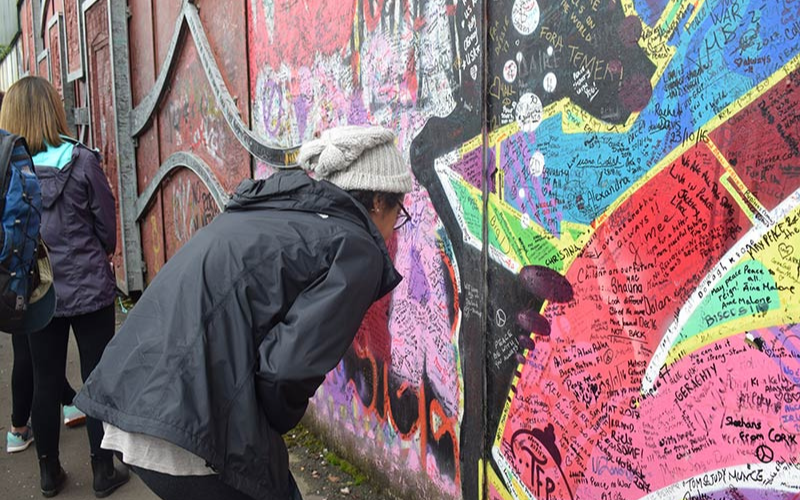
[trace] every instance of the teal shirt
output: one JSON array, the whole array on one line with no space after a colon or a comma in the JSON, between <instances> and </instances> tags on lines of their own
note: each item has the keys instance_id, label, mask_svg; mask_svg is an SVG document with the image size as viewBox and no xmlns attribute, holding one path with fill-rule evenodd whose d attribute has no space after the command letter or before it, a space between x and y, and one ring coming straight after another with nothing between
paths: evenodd
<instances>
[{"instance_id":1,"label":"teal shirt","mask_svg":"<svg viewBox=\"0 0 800 500\"><path fill-rule=\"evenodd\" d=\"M54 147L48 144L48 149L31 157L35 166L45 166L57 168L59 170L65 167L72 159L74 144L65 140L60 146Z\"/></svg>"}]
</instances>

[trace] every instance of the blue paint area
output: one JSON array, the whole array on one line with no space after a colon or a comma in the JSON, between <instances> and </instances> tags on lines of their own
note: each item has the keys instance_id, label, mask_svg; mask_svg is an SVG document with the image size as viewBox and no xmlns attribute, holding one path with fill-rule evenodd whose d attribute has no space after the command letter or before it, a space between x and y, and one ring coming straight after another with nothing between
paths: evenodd
<instances>
[{"instance_id":1,"label":"blue paint area","mask_svg":"<svg viewBox=\"0 0 800 500\"><path fill-rule=\"evenodd\" d=\"M588 225L638 179L666 155L684 142L697 142L699 134L693 134L725 108L782 67L800 52L800 13L788 11L770 0L732 0L718 3L707 2L694 20L689 35L684 28L687 13L672 39L677 51L671 62L653 90L652 99L627 134L565 134L561 127L562 115L557 115L543 122L536 131L535 146L545 155L546 169L568 169L567 180L553 184L550 196L557 200L563 219ZM552 207L534 207L533 219L539 221L550 220ZM506 200L513 204L512 193L506 192ZM642 3L655 4L641 0L636 2L638 9Z\"/></svg>"},{"instance_id":2,"label":"blue paint area","mask_svg":"<svg viewBox=\"0 0 800 500\"><path fill-rule=\"evenodd\" d=\"M650 26L654 25L660 17L664 9L669 2L669 0L634 0L635 11L638 13L643 22Z\"/></svg>"}]
</instances>

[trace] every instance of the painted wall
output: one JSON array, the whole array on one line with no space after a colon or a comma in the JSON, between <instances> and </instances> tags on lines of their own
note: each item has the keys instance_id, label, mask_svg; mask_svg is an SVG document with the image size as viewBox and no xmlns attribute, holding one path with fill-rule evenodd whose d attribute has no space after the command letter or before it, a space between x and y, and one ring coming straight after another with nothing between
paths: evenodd
<instances>
[{"instance_id":1,"label":"painted wall","mask_svg":"<svg viewBox=\"0 0 800 500\"><path fill-rule=\"evenodd\" d=\"M489 3L489 138L492 181L489 208L490 256L505 269L489 273L490 315L510 307L504 292L494 285L498 276L535 263L562 271L574 288L574 300L543 309L553 328L549 337L535 336L535 347L518 363L489 365L489 432L495 433L488 459L489 498L577 499L796 498L800 489L800 405L800 204L800 88L800 4L793 1L738 0L704 1L519 0ZM489 333L491 339L511 338L512 330L495 323Z\"/></svg>"},{"instance_id":2,"label":"painted wall","mask_svg":"<svg viewBox=\"0 0 800 500\"><path fill-rule=\"evenodd\" d=\"M142 258L148 282L189 237L211 220L241 177L268 177L276 165L292 164L298 145L329 126L369 123L391 127L415 174L415 188L405 202L414 219L389 246L404 283L372 309L343 362L327 377L311 408L309 422L347 454L385 480L403 497L490 499L794 499L800 492L800 112L800 0L731 0L353 0L129 1L129 103L118 87L126 72L113 64L108 25L122 1L24 2L20 3L24 71L44 73L63 65L60 88L73 91L77 133L106 153L106 170L120 196L122 250L116 262L118 281L130 283L132 254ZM34 36L42 8L50 36ZM67 43L54 55L54 29L60 29ZM133 149L132 160L121 153L128 140Z\"/></svg>"},{"instance_id":3,"label":"painted wall","mask_svg":"<svg viewBox=\"0 0 800 500\"><path fill-rule=\"evenodd\" d=\"M391 247L396 264L405 279L392 295L374 306L342 364L330 374L317 395L311 416L318 428L392 480L395 489L427 498L459 498L463 489L477 494L477 461L482 445L480 411L465 414L465 408L482 408L481 362L484 342L481 303L484 277L479 252L468 252L461 237L447 229L458 227L433 165L453 148L461 149L475 189L481 190L482 169L481 126L483 63L481 7L472 2L410 1L300 2L278 0L251 2L249 16L251 88L254 130L271 141L285 146L298 145L323 129L342 124L379 124L398 132L398 145L414 167L417 183L405 203L413 218ZM255 176L267 175L271 168L258 163ZM480 215L471 221L480 229ZM475 439L462 439L469 432Z\"/></svg>"}]
</instances>

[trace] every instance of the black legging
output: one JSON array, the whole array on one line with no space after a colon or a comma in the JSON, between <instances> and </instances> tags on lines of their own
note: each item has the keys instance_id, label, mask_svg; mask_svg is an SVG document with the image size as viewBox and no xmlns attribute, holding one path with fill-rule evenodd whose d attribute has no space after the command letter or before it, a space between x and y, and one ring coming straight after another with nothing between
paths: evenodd
<instances>
[{"instance_id":1,"label":"black legging","mask_svg":"<svg viewBox=\"0 0 800 500\"><path fill-rule=\"evenodd\" d=\"M27 427L31 413L34 391L34 375L28 335L18 334L12 336L13 363L11 383L12 391L12 427ZM63 387L59 403L65 405L71 405L76 394L65 376L63 380Z\"/></svg>"},{"instance_id":2,"label":"black legging","mask_svg":"<svg viewBox=\"0 0 800 500\"><path fill-rule=\"evenodd\" d=\"M134 466L130 468L137 474L145 485L162 500L183 500L187 499L198 500L254 500L253 498L223 483L217 475L197 476L174 476ZM290 472L289 478L291 490L289 500L302 500L302 496Z\"/></svg>"},{"instance_id":3,"label":"black legging","mask_svg":"<svg viewBox=\"0 0 800 500\"><path fill-rule=\"evenodd\" d=\"M66 368L69 333L71 327L75 336L79 351L82 379L84 383L98 363L106 346L114 335L115 329L115 316L113 304L94 312L84 315L69 317L57 317L44 329L29 336L35 379L35 386L32 410L32 422L38 456L58 456L61 418L59 402ZM87 430L92 454L104 458L111 458L113 452L99 448L103 437L102 422L92 418L87 418Z\"/></svg>"}]
</instances>

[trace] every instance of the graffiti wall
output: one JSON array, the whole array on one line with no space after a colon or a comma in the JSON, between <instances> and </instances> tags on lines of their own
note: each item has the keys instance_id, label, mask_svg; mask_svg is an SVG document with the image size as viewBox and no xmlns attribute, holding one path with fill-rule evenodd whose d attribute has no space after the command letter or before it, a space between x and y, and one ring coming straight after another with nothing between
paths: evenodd
<instances>
[{"instance_id":1,"label":"graffiti wall","mask_svg":"<svg viewBox=\"0 0 800 500\"><path fill-rule=\"evenodd\" d=\"M551 331L535 323L530 338L524 329L523 356L489 354L490 387L489 420L495 434L487 462L488 496L493 499L790 499L800 493L800 405L800 178L800 32L800 3L757 0L694 1L520 0L490 4L488 112L491 180L488 210L490 257L502 267L489 275L490 316L508 309L509 299L494 285L525 266L545 266L565 274L575 294L568 303L549 302L543 310ZM502 346L519 333L496 323L490 329L491 343Z\"/></svg>"},{"instance_id":2,"label":"graffiti wall","mask_svg":"<svg viewBox=\"0 0 800 500\"><path fill-rule=\"evenodd\" d=\"M449 162L441 168L454 171L459 164L479 193L482 188L481 107L480 94L483 80L482 7L471 2L411 1L304 2L259 0L250 3L250 57L253 127L261 136L284 146L298 145L323 129L343 124L380 124L397 132L398 145L417 171L417 185L404 203L414 218L390 246L396 265L405 278L394 294L374 306L346 357L318 392L312 412L318 425L395 483L398 490L421 493L425 498L459 498L465 483L477 493L477 457L482 444L478 438L465 443L466 428L481 436L480 414L465 415L465 406L481 407L481 371L464 372L464 366L480 367L482 355L482 308L483 284L479 251L463 257L464 242L435 172L434 162L447 150ZM259 163L255 176L269 175L270 167ZM473 454L472 462L462 460L464 454ZM469 222L479 229L479 217Z\"/></svg>"},{"instance_id":3,"label":"graffiti wall","mask_svg":"<svg viewBox=\"0 0 800 500\"><path fill-rule=\"evenodd\" d=\"M416 178L405 204L413 218L388 246L404 279L394 293L373 306L347 355L318 391L308 421L345 455L388 483L401 498L520 500L678 500L699 499L795 500L800 497L800 96L800 0L353 0L349 1L297 0L67 0L60 2L19 1L23 52L21 72L47 76L61 89L79 138L103 151L120 210L120 253L115 260L118 283L139 291L193 234L214 218L242 177L262 177L295 162L297 147L326 127L370 123L393 129Z\"/></svg>"}]
</instances>

